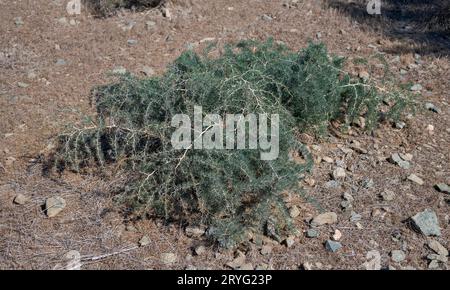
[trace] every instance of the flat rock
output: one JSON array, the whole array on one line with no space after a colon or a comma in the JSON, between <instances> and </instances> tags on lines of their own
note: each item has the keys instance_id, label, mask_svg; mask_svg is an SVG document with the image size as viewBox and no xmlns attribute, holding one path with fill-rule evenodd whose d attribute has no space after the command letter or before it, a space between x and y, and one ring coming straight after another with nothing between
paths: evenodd
<instances>
[{"instance_id":1,"label":"flat rock","mask_svg":"<svg viewBox=\"0 0 450 290\"><path fill-rule=\"evenodd\" d=\"M57 215L64 209L66 205L66 201L61 197L57 196L49 198L48 198L45 205L46 211L47 216L51 218L51 217L55 217Z\"/></svg>"},{"instance_id":2,"label":"flat rock","mask_svg":"<svg viewBox=\"0 0 450 290\"><path fill-rule=\"evenodd\" d=\"M423 234L426 236L440 236L441 234L439 223L437 216L435 212L429 209L427 209L422 212L420 212L415 215L411 218L414 226Z\"/></svg>"},{"instance_id":3,"label":"flat rock","mask_svg":"<svg viewBox=\"0 0 450 290\"><path fill-rule=\"evenodd\" d=\"M448 256L449 253L447 249L441 244L437 241L432 239L430 239L427 244L429 248L435 252L437 254L441 256Z\"/></svg>"},{"instance_id":4,"label":"flat rock","mask_svg":"<svg viewBox=\"0 0 450 290\"><path fill-rule=\"evenodd\" d=\"M423 179L422 179L416 175L414 174L410 174L412 175L409 175L407 179L417 184L421 185L425 184L424 183Z\"/></svg>"},{"instance_id":5,"label":"flat rock","mask_svg":"<svg viewBox=\"0 0 450 290\"><path fill-rule=\"evenodd\" d=\"M395 153L391 155L390 160L393 163L397 165L403 169L409 169L411 166L409 162L405 160L402 159L398 153Z\"/></svg>"},{"instance_id":6,"label":"flat rock","mask_svg":"<svg viewBox=\"0 0 450 290\"><path fill-rule=\"evenodd\" d=\"M318 216L314 217L310 224L313 226L319 226L327 224L333 224L337 222L337 214L333 212L328 212L320 214Z\"/></svg>"},{"instance_id":7,"label":"flat rock","mask_svg":"<svg viewBox=\"0 0 450 290\"><path fill-rule=\"evenodd\" d=\"M412 91L421 91L423 88L421 84L415 84L409 89Z\"/></svg>"},{"instance_id":8,"label":"flat rock","mask_svg":"<svg viewBox=\"0 0 450 290\"><path fill-rule=\"evenodd\" d=\"M25 195L21 194L17 194L14 199L13 202L16 204L20 205L24 205L28 200L28 199Z\"/></svg>"},{"instance_id":9,"label":"flat rock","mask_svg":"<svg viewBox=\"0 0 450 290\"><path fill-rule=\"evenodd\" d=\"M337 251L341 248L342 248L342 244L338 242L330 240L327 240L325 243L325 247L329 252L333 252L333 253Z\"/></svg>"}]
</instances>

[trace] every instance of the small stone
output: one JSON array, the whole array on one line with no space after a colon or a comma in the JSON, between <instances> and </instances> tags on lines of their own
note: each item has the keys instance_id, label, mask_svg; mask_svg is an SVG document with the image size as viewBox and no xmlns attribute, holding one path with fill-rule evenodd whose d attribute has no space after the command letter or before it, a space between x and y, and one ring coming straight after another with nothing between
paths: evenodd
<instances>
[{"instance_id":1,"label":"small stone","mask_svg":"<svg viewBox=\"0 0 450 290\"><path fill-rule=\"evenodd\" d=\"M68 23L68 21L66 17L62 17L57 20L59 24L63 25L67 25Z\"/></svg>"},{"instance_id":2,"label":"small stone","mask_svg":"<svg viewBox=\"0 0 450 290\"><path fill-rule=\"evenodd\" d=\"M304 179L305 183L312 187L315 185L316 181L312 178L308 178L310 177Z\"/></svg>"},{"instance_id":3,"label":"small stone","mask_svg":"<svg viewBox=\"0 0 450 290\"><path fill-rule=\"evenodd\" d=\"M120 66L116 67L112 70L113 75L114 74L116 74L123 75L127 73L127 71L124 67Z\"/></svg>"},{"instance_id":4,"label":"small stone","mask_svg":"<svg viewBox=\"0 0 450 290\"><path fill-rule=\"evenodd\" d=\"M149 245L151 241L149 237L146 235L144 235L139 241L139 246L141 246L141 247Z\"/></svg>"},{"instance_id":5,"label":"small stone","mask_svg":"<svg viewBox=\"0 0 450 290\"><path fill-rule=\"evenodd\" d=\"M316 36L319 40L322 36L321 32L317 32L319 33L316 33Z\"/></svg>"},{"instance_id":6,"label":"small stone","mask_svg":"<svg viewBox=\"0 0 450 290\"><path fill-rule=\"evenodd\" d=\"M274 19L272 17L266 14L265 14L261 16L262 19L266 21L271 21Z\"/></svg>"},{"instance_id":7,"label":"small stone","mask_svg":"<svg viewBox=\"0 0 450 290\"><path fill-rule=\"evenodd\" d=\"M262 245L261 251L260 251L262 255L267 255L271 254L272 250L273 250L272 246L268 245L264 245L263 247Z\"/></svg>"},{"instance_id":8,"label":"small stone","mask_svg":"<svg viewBox=\"0 0 450 290\"><path fill-rule=\"evenodd\" d=\"M319 234L317 230L315 229L308 229L306 235L309 238L314 238L318 237Z\"/></svg>"},{"instance_id":9,"label":"small stone","mask_svg":"<svg viewBox=\"0 0 450 290\"><path fill-rule=\"evenodd\" d=\"M329 240L327 240L325 244L327 251L333 252L333 253L337 251L342 247L341 243L335 241Z\"/></svg>"},{"instance_id":10,"label":"small stone","mask_svg":"<svg viewBox=\"0 0 450 290\"><path fill-rule=\"evenodd\" d=\"M341 183L335 180L332 180L327 182L324 185L324 187L329 189L333 188L337 188L340 187L341 184L339 184Z\"/></svg>"},{"instance_id":11,"label":"small stone","mask_svg":"<svg viewBox=\"0 0 450 290\"><path fill-rule=\"evenodd\" d=\"M403 169L408 169L410 168L410 164L409 162L402 159L398 153L395 153L391 155L390 161L395 164L396 164L402 168Z\"/></svg>"},{"instance_id":12,"label":"small stone","mask_svg":"<svg viewBox=\"0 0 450 290\"><path fill-rule=\"evenodd\" d=\"M268 270L269 269L269 265L265 263L262 263L256 267L255 270L260 271Z\"/></svg>"},{"instance_id":13,"label":"small stone","mask_svg":"<svg viewBox=\"0 0 450 290\"><path fill-rule=\"evenodd\" d=\"M427 254L427 259L432 260L436 260L443 263L447 263L448 261L448 257L443 255L433 254L429 254L428 256Z\"/></svg>"},{"instance_id":14,"label":"small stone","mask_svg":"<svg viewBox=\"0 0 450 290\"><path fill-rule=\"evenodd\" d=\"M333 172L333 176L334 180L338 180L344 178L345 178L346 174L345 169L341 168L342 167L337 167Z\"/></svg>"},{"instance_id":15,"label":"small stone","mask_svg":"<svg viewBox=\"0 0 450 290\"><path fill-rule=\"evenodd\" d=\"M450 194L450 186L444 183L438 183L440 184L436 184L435 187L439 192Z\"/></svg>"},{"instance_id":16,"label":"small stone","mask_svg":"<svg viewBox=\"0 0 450 290\"><path fill-rule=\"evenodd\" d=\"M351 213L350 220L352 222L357 222L361 220L362 218L362 216L361 215L356 213L357 212L352 211Z\"/></svg>"},{"instance_id":17,"label":"small stone","mask_svg":"<svg viewBox=\"0 0 450 290\"><path fill-rule=\"evenodd\" d=\"M398 263L404 261L406 257L406 254L401 250L395 250L391 251L391 257L392 261L393 261Z\"/></svg>"},{"instance_id":18,"label":"small stone","mask_svg":"<svg viewBox=\"0 0 450 290\"><path fill-rule=\"evenodd\" d=\"M435 212L429 209L427 209L422 212L418 213L414 216L410 219L412 219L413 223L420 232L426 236L440 236L441 234L439 223L437 216Z\"/></svg>"},{"instance_id":19,"label":"small stone","mask_svg":"<svg viewBox=\"0 0 450 290\"><path fill-rule=\"evenodd\" d=\"M437 241L435 240L430 239L428 242L428 247L434 251L436 253L441 256L448 256L449 253L447 249Z\"/></svg>"},{"instance_id":20,"label":"small stone","mask_svg":"<svg viewBox=\"0 0 450 290\"><path fill-rule=\"evenodd\" d=\"M367 263L366 261L363 265L364 269L369 270L380 270L381 268L381 256L378 250L370 250L366 255Z\"/></svg>"},{"instance_id":21,"label":"small stone","mask_svg":"<svg viewBox=\"0 0 450 290\"><path fill-rule=\"evenodd\" d=\"M240 267L239 266L239 270L245 270L249 271L250 270L254 270L254 268L252 264L251 263L247 263L245 264Z\"/></svg>"},{"instance_id":22,"label":"small stone","mask_svg":"<svg viewBox=\"0 0 450 290\"><path fill-rule=\"evenodd\" d=\"M407 179L411 181L420 185L423 185L424 183L424 182L421 178L414 174L410 174L412 175L409 175Z\"/></svg>"},{"instance_id":23,"label":"small stone","mask_svg":"<svg viewBox=\"0 0 450 290\"><path fill-rule=\"evenodd\" d=\"M302 264L302 268L305 270L312 270L312 264L308 262L306 262Z\"/></svg>"},{"instance_id":24,"label":"small stone","mask_svg":"<svg viewBox=\"0 0 450 290\"><path fill-rule=\"evenodd\" d=\"M63 59L57 59L56 64L57 66L61 66L66 65L66 61Z\"/></svg>"},{"instance_id":25,"label":"small stone","mask_svg":"<svg viewBox=\"0 0 450 290\"><path fill-rule=\"evenodd\" d=\"M76 20L74 19L70 19L69 24L73 26L77 25L78 24Z\"/></svg>"},{"instance_id":26,"label":"small stone","mask_svg":"<svg viewBox=\"0 0 450 290\"><path fill-rule=\"evenodd\" d=\"M403 129L406 125L406 123L402 121L399 121L395 123L395 128L399 129Z\"/></svg>"},{"instance_id":27,"label":"small stone","mask_svg":"<svg viewBox=\"0 0 450 290\"><path fill-rule=\"evenodd\" d=\"M412 161L413 157L413 155L409 153L404 153L406 154L400 153L399 152L399 156L405 161Z\"/></svg>"},{"instance_id":28,"label":"small stone","mask_svg":"<svg viewBox=\"0 0 450 290\"><path fill-rule=\"evenodd\" d=\"M54 217L57 215L65 208L66 204L65 200L62 198L58 196L47 198L45 206L47 215L49 218Z\"/></svg>"},{"instance_id":29,"label":"small stone","mask_svg":"<svg viewBox=\"0 0 450 290\"><path fill-rule=\"evenodd\" d=\"M197 256L201 256L202 255L206 252L206 248L202 245L195 247L194 251Z\"/></svg>"},{"instance_id":30,"label":"small stone","mask_svg":"<svg viewBox=\"0 0 450 290\"><path fill-rule=\"evenodd\" d=\"M312 222L311 220L311 225L314 226L319 226L327 224L333 224L337 222L337 214L333 212L327 212L322 214L321 214L313 218Z\"/></svg>"},{"instance_id":31,"label":"small stone","mask_svg":"<svg viewBox=\"0 0 450 290\"><path fill-rule=\"evenodd\" d=\"M426 104L425 102L425 107L426 109L431 111L435 113L440 113L440 109L437 108L434 104L427 102Z\"/></svg>"},{"instance_id":32,"label":"small stone","mask_svg":"<svg viewBox=\"0 0 450 290\"><path fill-rule=\"evenodd\" d=\"M299 216L301 212L300 211L296 205L295 205L291 207L289 211L290 216L291 218L295 218Z\"/></svg>"},{"instance_id":33,"label":"small stone","mask_svg":"<svg viewBox=\"0 0 450 290\"><path fill-rule=\"evenodd\" d=\"M346 200L345 200L340 203L340 204L343 210L351 210L353 207L350 201Z\"/></svg>"},{"instance_id":34,"label":"small stone","mask_svg":"<svg viewBox=\"0 0 450 290\"><path fill-rule=\"evenodd\" d=\"M321 158L323 159L322 160L327 163L333 163L334 161L331 157L325 156Z\"/></svg>"},{"instance_id":35,"label":"small stone","mask_svg":"<svg viewBox=\"0 0 450 290\"><path fill-rule=\"evenodd\" d=\"M136 232L138 231L136 227L132 224L128 224L127 226L126 224L125 230L129 232Z\"/></svg>"},{"instance_id":36,"label":"small stone","mask_svg":"<svg viewBox=\"0 0 450 290\"><path fill-rule=\"evenodd\" d=\"M156 26L156 22L154 21L148 21L147 20L146 25L147 30L151 30L152 29Z\"/></svg>"},{"instance_id":37,"label":"small stone","mask_svg":"<svg viewBox=\"0 0 450 290\"><path fill-rule=\"evenodd\" d=\"M172 15L170 11L167 7L163 7L165 8L162 8L162 14L164 17L169 19L169 21L172 17Z\"/></svg>"},{"instance_id":38,"label":"small stone","mask_svg":"<svg viewBox=\"0 0 450 290\"><path fill-rule=\"evenodd\" d=\"M432 134L434 130L434 126L430 124L428 126L427 124L426 130L431 134Z\"/></svg>"},{"instance_id":39,"label":"small stone","mask_svg":"<svg viewBox=\"0 0 450 290\"><path fill-rule=\"evenodd\" d=\"M28 71L27 76L28 79L35 79L37 76L37 74L33 71Z\"/></svg>"},{"instance_id":40,"label":"small stone","mask_svg":"<svg viewBox=\"0 0 450 290\"><path fill-rule=\"evenodd\" d=\"M284 240L284 244L288 247L286 248L291 248L295 243L294 237L291 236L287 238Z\"/></svg>"},{"instance_id":41,"label":"small stone","mask_svg":"<svg viewBox=\"0 0 450 290\"><path fill-rule=\"evenodd\" d=\"M24 22L21 17L18 17L14 18L15 25L17 26L21 26L25 23Z\"/></svg>"},{"instance_id":42,"label":"small stone","mask_svg":"<svg viewBox=\"0 0 450 290\"><path fill-rule=\"evenodd\" d=\"M19 82L17 83L18 87L22 88L26 88L30 86L26 83L22 82Z\"/></svg>"},{"instance_id":43,"label":"small stone","mask_svg":"<svg viewBox=\"0 0 450 290\"><path fill-rule=\"evenodd\" d=\"M17 194L19 195L16 195L13 201L16 204L20 205L24 205L28 200L28 199L25 195L21 194Z\"/></svg>"},{"instance_id":44,"label":"small stone","mask_svg":"<svg viewBox=\"0 0 450 290\"><path fill-rule=\"evenodd\" d=\"M338 241L342 238L342 234L341 231L340 231L337 229L336 229L334 234L333 234L332 238L334 241Z\"/></svg>"},{"instance_id":45,"label":"small stone","mask_svg":"<svg viewBox=\"0 0 450 290\"><path fill-rule=\"evenodd\" d=\"M423 88L421 84L415 84L409 89L412 91L421 91Z\"/></svg>"},{"instance_id":46,"label":"small stone","mask_svg":"<svg viewBox=\"0 0 450 290\"><path fill-rule=\"evenodd\" d=\"M137 44L139 42L135 39L128 39L127 42L128 45L133 46Z\"/></svg>"},{"instance_id":47,"label":"small stone","mask_svg":"<svg viewBox=\"0 0 450 290\"><path fill-rule=\"evenodd\" d=\"M177 261L177 255L174 253L162 253L160 257L161 261L166 265L171 265Z\"/></svg>"},{"instance_id":48,"label":"small stone","mask_svg":"<svg viewBox=\"0 0 450 290\"><path fill-rule=\"evenodd\" d=\"M359 71L358 77L364 80L365 81L369 80L370 76L368 72L366 71L361 71L360 73Z\"/></svg>"},{"instance_id":49,"label":"small stone","mask_svg":"<svg viewBox=\"0 0 450 290\"><path fill-rule=\"evenodd\" d=\"M389 190L386 190L380 194L384 201L391 201L395 199L395 193L393 191Z\"/></svg>"},{"instance_id":50,"label":"small stone","mask_svg":"<svg viewBox=\"0 0 450 290\"><path fill-rule=\"evenodd\" d=\"M428 268L428 269L433 270L439 269L439 261L437 260L433 260L429 263Z\"/></svg>"},{"instance_id":51,"label":"small stone","mask_svg":"<svg viewBox=\"0 0 450 290\"><path fill-rule=\"evenodd\" d=\"M353 202L354 200L353 196L349 193L347 192L346 191L343 195L343 199L350 202Z\"/></svg>"},{"instance_id":52,"label":"small stone","mask_svg":"<svg viewBox=\"0 0 450 290\"><path fill-rule=\"evenodd\" d=\"M204 228L189 226L187 228L186 226L185 232L188 237L196 238L200 237L204 235L206 230Z\"/></svg>"}]
</instances>

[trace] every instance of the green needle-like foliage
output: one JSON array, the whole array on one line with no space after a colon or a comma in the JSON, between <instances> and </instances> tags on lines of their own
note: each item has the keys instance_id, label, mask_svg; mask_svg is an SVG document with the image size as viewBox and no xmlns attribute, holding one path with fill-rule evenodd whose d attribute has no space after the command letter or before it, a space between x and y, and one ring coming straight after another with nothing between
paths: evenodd
<instances>
[{"instance_id":1,"label":"green needle-like foliage","mask_svg":"<svg viewBox=\"0 0 450 290\"><path fill-rule=\"evenodd\" d=\"M76 128L60 136L59 165L77 170L95 165L110 169L112 164L129 174L129 180L120 195L121 200L137 212L159 216L171 221L182 221L209 226L209 234L223 246L230 247L241 241L247 232L266 233L275 238L285 235L293 230L283 197L285 192L299 192L298 183L303 174L311 169L312 163L308 153L296 137L298 133L307 132L320 133L325 131L330 121L338 118L350 122L365 113L369 125L377 123L382 100L392 102L397 114L404 101L399 94L382 94L374 87L351 79L342 69L344 59L329 56L324 45L311 43L307 48L297 53L271 41L264 42L246 41L226 47L219 57L208 57L208 50L203 55L187 50L169 67L163 76L144 79L138 79L128 74L115 83L94 89L93 94L98 112L96 120L82 128ZM259 113L276 114L280 116L279 158L269 161L261 160L259 150L220 150L174 149L170 142L173 131L171 120L174 115L182 113L192 116L194 106L202 106L205 114L212 113L221 115Z\"/></svg>"}]
</instances>

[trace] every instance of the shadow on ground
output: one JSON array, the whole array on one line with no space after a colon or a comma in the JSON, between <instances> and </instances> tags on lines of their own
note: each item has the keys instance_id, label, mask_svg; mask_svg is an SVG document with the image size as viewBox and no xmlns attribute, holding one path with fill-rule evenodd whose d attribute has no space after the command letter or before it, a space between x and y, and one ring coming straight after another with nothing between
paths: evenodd
<instances>
[{"instance_id":1,"label":"shadow on ground","mask_svg":"<svg viewBox=\"0 0 450 290\"><path fill-rule=\"evenodd\" d=\"M431 54L443 56L450 56L450 1L446 0L380 0L381 14L368 15L367 7L370 0L324 0L325 5L329 7L334 8L350 17L354 20L370 29L377 31L390 38L394 38L406 40L411 44L401 45L387 50L386 52L395 54L397 53L414 52L426 55Z\"/></svg>"}]
</instances>

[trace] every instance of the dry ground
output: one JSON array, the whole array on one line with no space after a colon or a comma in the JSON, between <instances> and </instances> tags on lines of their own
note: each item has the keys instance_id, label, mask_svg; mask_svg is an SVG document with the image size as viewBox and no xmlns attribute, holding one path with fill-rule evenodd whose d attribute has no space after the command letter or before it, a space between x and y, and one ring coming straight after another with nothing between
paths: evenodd
<instances>
[{"instance_id":1,"label":"dry ground","mask_svg":"<svg viewBox=\"0 0 450 290\"><path fill-rule=\"evenodd\" d=\"M119 180L107 182L95 176L67 174L60 176L43 177L39 154L46 151L52 139L66 124L77 122L92 111L88 93L93 86L112 81L107 73L119 65L140 76L143 66L149 66L159 73L186 48L207 38L215 38L219 44L249 38L263 39L272 36L294 49L303 48L309 39L319 39L327 44L331 52L351 58L372 56L376 51L387 52L385 56L401 83L420 83L425 89L417 96L418 112L413 118L403 118L407 125L404 129L394 129L391 124L383 124L372 134L359 134L356 128L351 135L337 137L332 135L322 140L307 140L317 158L328 156L348 169L346 178L339 188L328 189L325 185L336 165L319 161L311 177L315 182L314 186L304 184L307 195L316 202L292 198L302 213L295 221L301 232L308 228L306 220L323 210L337 212L340 218L336 225L321 227L319 237L312 239L300 234L292 248L276 244L271 254L260 255L260 246L250 243L240 247L253 267L280 269L298 269L305 261L320 269L360 269L368 251L376 249L381 253L383 267L427 269L426 257L431 251L425 246L426 238L411 229L405 220L418 212L430 207L437 213L442 231L440 243L449 248L449 196L434 190L433 185L440 182L450 183L450 125L449 121L450 65L448 58L433 54L421 56L418 66L407 66L414 62L414 44L402 39L388 38L331 9L323 7L314 0L297 1L297 5L283 5L286 1L253 0L175 1L168 5L171 17L164 17L158 9L135 13L126 11L105 19L94 18L85 10L78 16L68 16L65 11L66 0L20 0L14 1L0 0L0 183L0 269L54 269L69 250L79 251L84 259L82 269L146 269L175 268L222 269L233 257L233 252L206 244L207 252L195 257L191 248L206 241L187 237L180 226L163 224L154 220L137 220L114 205L110 191ZM55 195L63 196L68 206L56 217L48 219L41 209L45 199ZM353 210L362 215L359 229L339 207L344 191L354 195ZM386 158L396 152L413 154L412 167L407 171L387 162ZM342 232L343 249L336 253L328 253L322 244L336 229ZM150 245L96 260L89 257L112 253L134 247L144 234L150 237ZM401 248L407 253L406 260L400 263L391 262L389 252ZM166 252L176 253L179 261L171 266L163 264L159 255ZM396 200L384 203L377 195L387 189L396 192ZM347 151L353 140L359 141L368 154ZM422 187L405 179L412 172L426 181ZM24 205L15 205L12 201L19 192L31 199ZM424 102L431 102L441 109L440 115L423 109ZM137 39L137 44L130 46L127 39ZM147 21L154 21L156 25L147 28ZM136 23L130 30L124 29L131 22ZM62 59L67 63L58 66L57 59ZM371 178L373 186L363 186ZM399 69L406 69L406 74L400 76ZM434 131L427 130L428 125L434 125ZM17 23L17 17L21 17L23 24Z\"/></svg>"}]
</instances>

